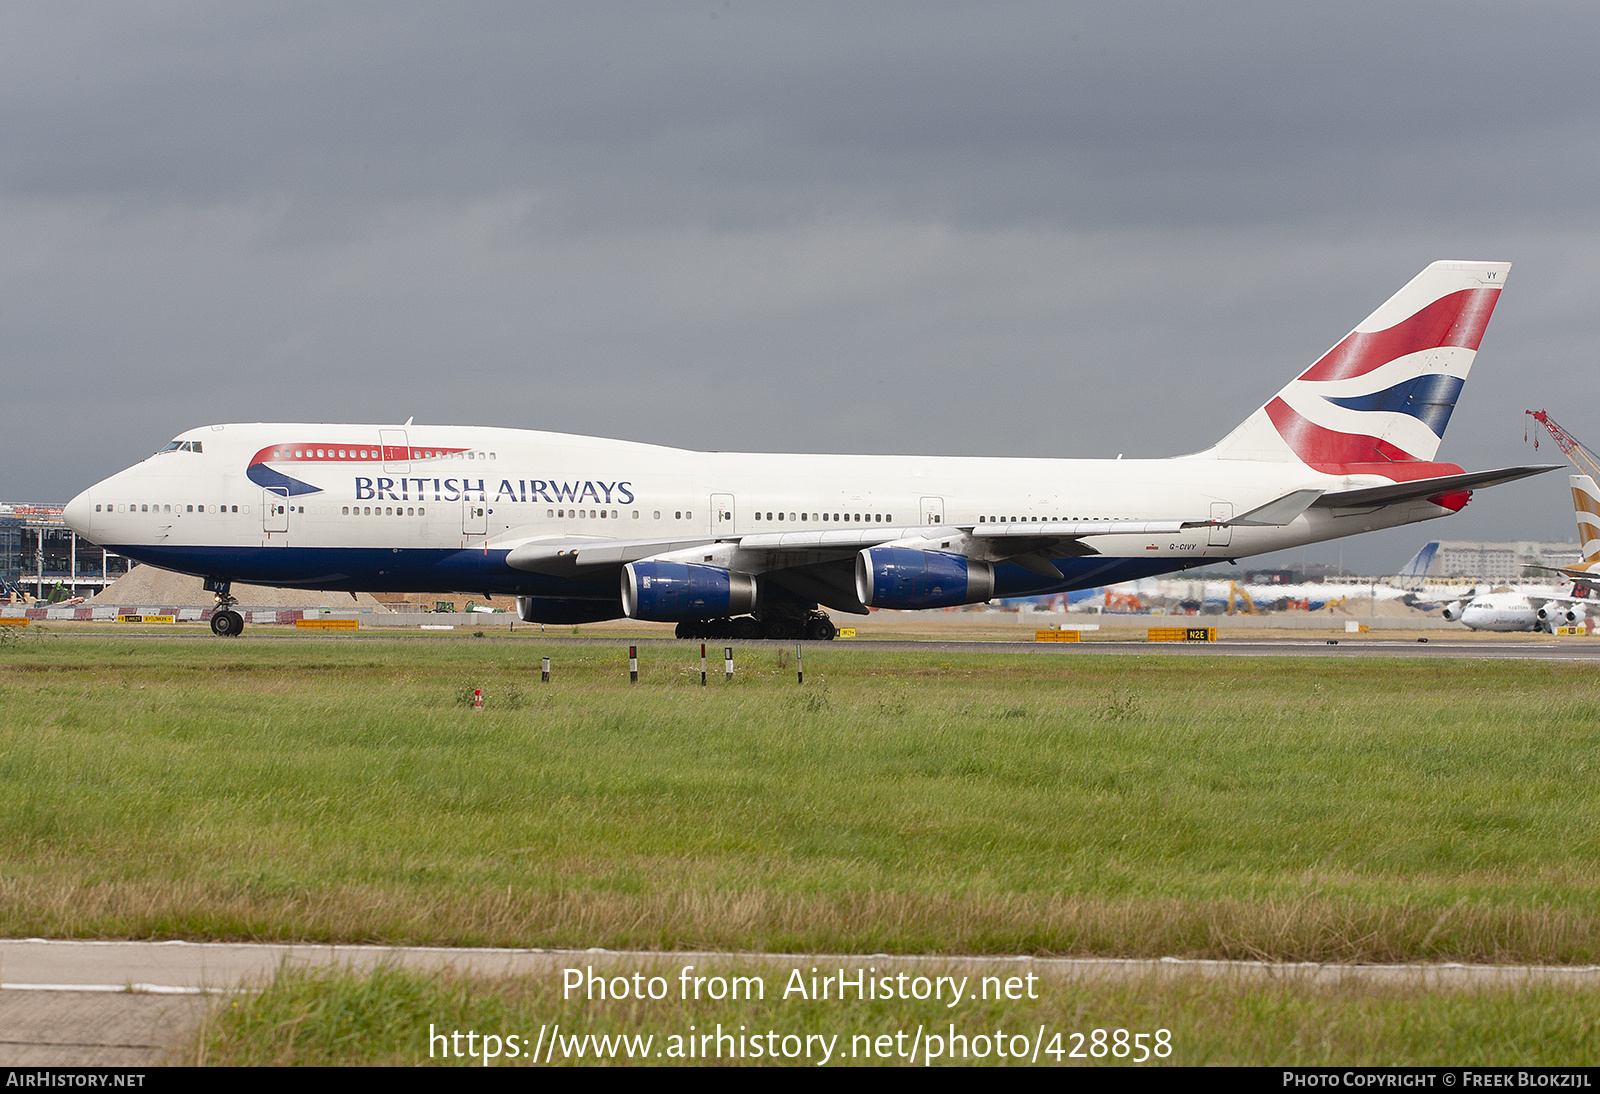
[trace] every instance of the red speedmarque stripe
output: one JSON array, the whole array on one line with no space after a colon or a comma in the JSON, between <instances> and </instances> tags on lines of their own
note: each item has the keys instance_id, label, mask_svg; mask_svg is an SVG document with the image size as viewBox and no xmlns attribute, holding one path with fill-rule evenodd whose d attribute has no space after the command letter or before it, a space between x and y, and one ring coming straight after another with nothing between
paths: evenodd
<instances>
[{"instance_id":1,"label":"red speedmarque stripe","mask_svg":"<svg viewBox=\"0 0 1600 1094\"><path fill-rule=\"evenodd\" d=\"M1375 332L1352 332L1298 378L1307 381L1333 381L1363 375L1403 356L1429 349L1448 346L1477 350L1499 295L1498 287L1461 290L1440 298L1394 326Z\"/></svg>"},{"instance_id":2,"label":"red speedmarque stripe","mask_svg":"<svg viewBox=\"0 0 1600 1094\"><path fill-rule=\"evenodd\" d=\"M1320 426L1305 418L1280 398L1275 398L1264 408L1274 426L1298 458L1319 472L1337 475L1375 474L1400 482L1463 473L1459 466L1421 460L1390 443L1369 435L1343 433Z\"/></svg>"}]
</instances>

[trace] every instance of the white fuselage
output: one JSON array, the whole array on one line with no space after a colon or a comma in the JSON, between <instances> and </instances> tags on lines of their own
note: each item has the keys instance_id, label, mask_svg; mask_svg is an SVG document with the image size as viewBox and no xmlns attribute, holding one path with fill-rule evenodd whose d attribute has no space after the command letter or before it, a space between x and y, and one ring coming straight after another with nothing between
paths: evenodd
<instances>
[{"instance_id":1,"label":"white fuselage","mask_svg":"<svg viewBox=\"0 0 1600 1094\"><path fill-rule=\"evenodd\" d=\"M1296 462L1181 457L1154 461L698 452L608 439L490 427L232 424L187 431L161 452L90 487L67 506L66 519L82 536L141 561L211 578L320 589L421 591L466 589L544 596L614 596L610 586L520 571L505 564L511 549L532 542L715 539L771 533L1030 523L1045 534L1063 522L1110 520L1227 520L1300 488L1349 489L1386 483L1379 476L1327 476ZM1312 508L1279 527L1203 527L1157 535L1101 535L1087 555L1057 561L1063 578L1047 579L1014 565L997 570L997 597L1089 587L1446 515L1448 511L1426 500L1353 511Z\"/></svg>"},{"instance_id":2,"label":"white fuselage","mask_svg":"<svg viewBox=\"0 0 1600 1094\"><path fill-rule=\"evenodd\" d=\"M1460 619L1461 623L1471 629L1500 632L1535 631L1542 627L1537 615L1537 608L1526 595L1514 592L1500 592L1477 596L1463 606Z\"/></svg>"}]
</instances>

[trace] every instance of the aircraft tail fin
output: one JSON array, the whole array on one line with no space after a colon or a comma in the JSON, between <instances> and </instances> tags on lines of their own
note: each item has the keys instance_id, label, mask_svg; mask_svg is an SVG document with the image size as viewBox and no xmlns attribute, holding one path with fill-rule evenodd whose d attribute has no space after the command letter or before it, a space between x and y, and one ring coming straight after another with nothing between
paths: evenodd
<instances>
[{"instance_id":1,"label":"aircraft tail fin","mask_svg":"<svg viewBox=\"0 0 1600 1094\"><path fill-rule=\"evenodd\" d=\"M1418 590L1424 587L1425 580L1440 545L1439 541L1430 541L1417 551L1398 573L1398 587L1407 590Z\"/></svg>"},{"instance_id":2,"label":"aircraft tail fin","mask_svg":"<svg viewBox=\"0 0 1600 1094\"><path fill-rule=\"evenodd\" d=\"M1573 570L1600 575L1600 490L1592 477L1585 475L1573 475L1569 477L1578 529L1582 558Z\"/></svg>"},{"instance_id":3,"label":"aircraft tail fin","mask_svg":"<svg viewBox=\"0 0 1600 1094\"><path fill-rule=\"evenodd\" d=\"M1389 466L1432 462L1510 268L1510 263L1442 261L1433 262L1232 432L1200 457L1301 463L1327 474L1378 474L1405 481L1440 472Z\"/></svg>"}]
</instances>

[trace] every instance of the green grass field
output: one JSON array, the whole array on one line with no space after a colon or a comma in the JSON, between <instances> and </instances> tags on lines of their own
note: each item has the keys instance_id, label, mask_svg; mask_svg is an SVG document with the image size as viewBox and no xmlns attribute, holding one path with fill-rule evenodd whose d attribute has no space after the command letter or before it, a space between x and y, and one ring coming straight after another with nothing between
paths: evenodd
<instances>
[{"instance_id":1,"label":"green grass field","mask_svg":"<svg viewBox=\"0 0 1600 1094\"><path fill-rule=\"evenodd\" d=\"M284 972L258 995L223 1003L213 1012L190 1052L189 1062L237 1065L433 1064L527 1066L540 1045L539 1064L593 1064L600 1048L612 1063L704 1063L686 1056L690 1036L713 1034L696 1048L716 1050L715 1031L746 1037L721 1042L719 1063L770 1064L769 1049L778 1048L778 1063L815 1066L827 1063L934 1066L1017 1063L994 1049L995 1034L1029 1063L1048 1065L1332 1065L1419 1066L1594 1065L1600 1062L1600 992L1563 985L1483 990L1428 991L1412 986L1313 986L1290 977L1269 981L1210 979L1196 975L1146 976L1122 982L1042 978L1036 1000L1002 1004L977 1001L953 1009L935 1001L802 1001L780 997L781 973L745 962L722 960L696 969L725 976L766 972L766 997L759 1001L617 1003L564 998L559 981L539 979L477 980L383 968L372 974ZM430 1041L430 1032L494 1034L494 1052L467 1043ZM662 973L676 992L676 963L643 961L638 968ZM931 1060L913 1054L919 1029L937 1049Z\"/></svg>"},{"instance_id":2,"label":"green grass field","mask_svg":"<svg viewBox=\"0 0 1600 1094\"><path fill-rule=\"evenodd\" d=\"M500 641L65 637L35 630L0 648L0 930L3 934L776 951L1164 955L1332 961L1509 961L1584 963L1600 960L1599 682L1584 666L1460 661L1188 659L864 651L838 646L808 650L805 685L796 686L790 649L747 647L734 682L700 687L697 644L644 647L641 683L627 684L625 649L517 638ZM542 655L555 658L555 682L538 683Z\"/></svg>"}]
</instances>

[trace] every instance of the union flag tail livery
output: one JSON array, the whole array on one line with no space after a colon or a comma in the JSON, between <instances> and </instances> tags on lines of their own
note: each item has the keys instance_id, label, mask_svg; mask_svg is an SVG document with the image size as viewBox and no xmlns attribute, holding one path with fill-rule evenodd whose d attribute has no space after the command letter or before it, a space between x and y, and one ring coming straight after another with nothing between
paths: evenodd
<instances>
[{"instance_id":1,"label":"union flag tail livery","mask_svg":"<svg viewBox=\"0 0 1600 1094\"><path fill-rule=\"evenodd\" d=\"M1398 482L1460 472L1459 466L1432 464L1510 268L1510 263L1444 261L1432 263L1208 453L1220 459L1295 460L1326 475L1376 474Z\"/></svg>"},{"instance_id":2,"label":"union flag tail livery","mask_svg":"<svg viewBox=\"0 0 1600 1094\"><path fill-rule=\"evenodd\" d=\"M1474 491L1554 468L1536 465L1470 472L1434 458L1509 269L1506 263L1436 262L1425 270L1211 450L1178 458L1109 460L749 453L687 450L541 431L466 426L274 423L212 425L188 431L147 459L85 490L65 508L66 522L89 540L144 563L201 576L219 600L210 622L217 635L236 635L244 624L230 591L232 582L328 590L419 593L461 590L515 596L523 620L574 624L623 616L677 624L680 638L830 638L835 628L821 608L863 615L873 608L926 609L1094 587L1451 515ZM1588 559L1600 566L1600 510L1592 481L1579 502Z\"/></svg>"}]
</instances>

